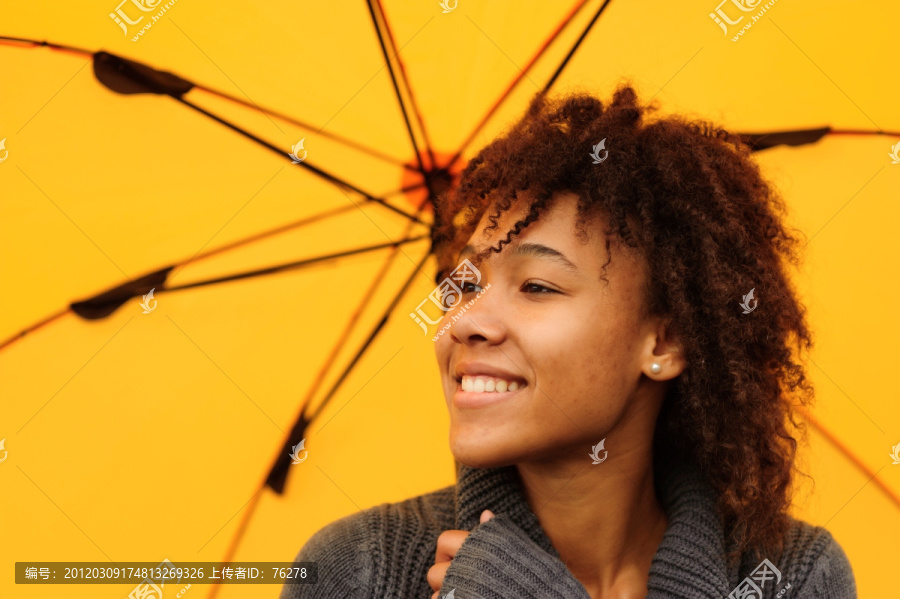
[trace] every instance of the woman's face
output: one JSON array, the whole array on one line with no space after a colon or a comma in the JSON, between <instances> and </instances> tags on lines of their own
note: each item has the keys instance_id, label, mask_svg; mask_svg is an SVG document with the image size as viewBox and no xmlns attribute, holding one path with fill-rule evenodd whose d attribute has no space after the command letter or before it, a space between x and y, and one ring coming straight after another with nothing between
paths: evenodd
<instances>
[{"instance_id":1,"label":"woman's face","mask_svg":"<svg viewBox=\"0 0 900 599\"><path fill-rule=\"evenodd\" d=\"M606 449L636 442L647 433L637 428L652 428L659 405L648 419L649 401L662 393L647 391L655 384L641 374L663 381L678 373L651 374L650 365L655 361L672 368L670 362L658 358L657 321L642 318L646 269L643 260L611 242L612 258L605 271L608 284L599 278L607 256L602 218L588 223L588 244L575 237L576 195L569 193L557 195L554 205L498 253L492 253L480 266L481 279L476 288L469 284L458 306L446 313L437 328L452 324L436 341L436 353L450 417L450 449L458 461L473 467L493 467L528 461L568 459L587 460L591 447L614 431L622 438L607 440ZM516 221L526 215L528 207L522 199L501 217L489 239L482 236L488 210L468 243L478 251L499 241ZM455 322L451 318L482 291L480 296ZM509 382L517 382L517 390L509 391ZM474 390L465 392L472 380ZM461 253L459 261L472 254Z\"/></svg>"}]
</instances>

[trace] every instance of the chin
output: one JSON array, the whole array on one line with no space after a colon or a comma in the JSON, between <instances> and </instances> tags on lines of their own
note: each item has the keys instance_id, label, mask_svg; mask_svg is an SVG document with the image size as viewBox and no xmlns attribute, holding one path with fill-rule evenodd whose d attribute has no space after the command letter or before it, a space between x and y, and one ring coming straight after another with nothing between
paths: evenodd
<instances>
[{"instance_id":1,"label":"chin","mask_svg":"<svg viewBox=\"0 0 900 599\"><path fill-rule=\"evenodd\" d=\"M501 450L498 443L483 438L476 439L462 435L450 433L450 450L457 462L473 468L489 468L506 466L517 463L516 453Z\"/></svg>"}]
</instances>

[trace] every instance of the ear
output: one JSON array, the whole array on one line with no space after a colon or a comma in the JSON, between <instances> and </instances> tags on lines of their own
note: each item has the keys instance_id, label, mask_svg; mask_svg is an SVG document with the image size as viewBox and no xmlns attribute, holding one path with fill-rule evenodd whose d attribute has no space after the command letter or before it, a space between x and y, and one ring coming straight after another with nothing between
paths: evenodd
<instances>
[{"instance_id":1,"label":"ear","mask_svg":"<svg viewBox=\"0 0 900 599\"><path fill-rule=\"evenodd\" d=\"M646 344L647 351L645 356L642 360L642 373L651 379L659 381L670 380L682 373L686 366L686 362L680 343L674 336L667 321L660 319L653 328ZM653 364L659 364L659 372L653 372Z\"/></svg>"}]
</instances>

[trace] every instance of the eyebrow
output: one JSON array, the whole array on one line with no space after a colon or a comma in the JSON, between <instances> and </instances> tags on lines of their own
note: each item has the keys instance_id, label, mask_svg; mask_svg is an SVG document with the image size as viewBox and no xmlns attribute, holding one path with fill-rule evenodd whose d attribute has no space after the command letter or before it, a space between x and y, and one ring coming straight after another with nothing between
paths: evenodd
<instances>
[{"instance_id":1,"label":"eyebrow","mask_svg":"<svg viewBox=\"0 0 900 599\"><path fill-rule=\"evenodd\" d=\"M536 243L521 243L509 248L515 256L534 256L553 260L557 262L567 270L574 272L578 272L577 266L565 257L566 256L557 250L548 246ZM466 245L460 250L459 259L475 254L475 248L471 245Z\"/></svg>"}]
</instances>

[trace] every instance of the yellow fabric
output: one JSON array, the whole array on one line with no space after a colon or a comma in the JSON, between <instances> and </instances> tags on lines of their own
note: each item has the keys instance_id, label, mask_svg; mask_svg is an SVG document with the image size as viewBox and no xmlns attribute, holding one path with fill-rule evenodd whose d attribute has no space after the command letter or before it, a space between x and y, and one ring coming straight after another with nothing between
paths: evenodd
<instances>
[{"instance_id":1,"label":"yellow fabric","mask_svg":"<svg viewBox=\"0 0 900 599\"><path fill-rule=\"evenodd\" d=\"M96 597L93 586L14 587L11 566L24 560L220 560L330 349L390 251L384 250L308 269L155 296L158 308L146 315L134 299L105 320L88 322L69 314L0 351L5 461L0 464L1 596ZM8 337L75 301L212 248L360 199L166 97L116 95L96 82L87 57L0 44L0 136L9 154L0 165L0 340ZM286 152L303 137L309 164L334 172L377 196L399 188L403 169L336 143L318 132L339 134L405 162L414 157L367 7L363 2L177 2L134 43L109 17L116 0L63 3L38 0L0 6L0 33L121 54L310 123L312 131L193 90L187 98L247 128ZM630 77L644 99L656 97L665 111L710 118L735 131L831 127L899 131L896 33L900 4L886 0L868 3L779 1L735 43L709 18L716 2L613 1L553 88L556 93L585 88L607 98L622 75ZM788 199L794 222L811 240L799 283L819 343L809 367L820 396L814 414L888 486L900 495L900 468L887 455L900 440L900 405L896 400L896 231L900 169L887 156L897 136L828 136L818 144L760 152L759 163ZM289 561L311 533L344 514L452 484L454 463L447 447L447 417L431 342L407 315L434 287L430 260L403 297L385 329L307 436L308 460L292 469L285 496L265 492L235 559ZM464 0L446 14L437 2L385 2L385 11L435 151L451 155L574 3L528 1L477 3ZM900 513L883 492L819 434L812 434L803 465L816 481L815 493L801 479L796 516L827 527L848 553L863 598L894 593ZM178 284L396 239L404 232L405 220L380 206L364 203L339 217L191 264L169 282ZM589 1L476 138L467 158L519 116L530 96L547 80L600 3ZM345 364L429 246L423 242L402 247L337 363ZM227 599L274 593L276 588L230 585L218 590ZM391 201L411 212L411 203L396 195Z\"/></svg>"}]
</instances>

